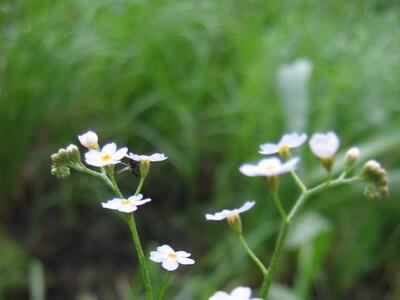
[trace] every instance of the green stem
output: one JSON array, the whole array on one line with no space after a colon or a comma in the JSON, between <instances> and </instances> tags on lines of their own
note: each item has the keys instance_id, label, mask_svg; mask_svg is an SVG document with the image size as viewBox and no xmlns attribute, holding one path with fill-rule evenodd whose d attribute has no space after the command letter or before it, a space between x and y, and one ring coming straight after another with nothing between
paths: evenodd
<instances>
[{"instance_id":1,"label":"green stem","mask_svg":"<svg viewBox=\"0 0 400 300\"><path fill-rule=\"evenodd\" d=\"M148 300L153 300L154 298L149 271L147 266L147 262L142 248L141 245L136 226L134 219L133 214L125 214L126 219L129 225L132 236L133 241L135 246L139 261L140 265L141 272L145 287Z\"/></svg>"},{"instance_id":2,"label":"green stem","mask_svg":"<svg viewBox=\"0 0 400 300\"><path fill-rule=\"evenodd\" d=\"M309 197L321 192L328 188L340 185L343 185L361 181L364 180L360 177L356 176L348 179L340 177L336 179L325 182L318 185L313 188L303 191L297 199L288 216L282 214L281 210L285 211L280 204L279 196L275 193L274 199L281 214L283 221L278 237L268 270L264 277L263 283L261 289L261 295L265 300L268 295L272 278L275 272L279 258L281 254L285 241L289 227L292 221L299 211L305 202ZM282 216L286 216L284 219Z\"/></svg>"},{"instance_id":3,"label":"green stem","mask_svg":"<svg viewBox=\"0 0 400 300\"><path fill-rule=\"evenodd\" d=\"M139 194L143 186L145 179L145 177L141 177L139 183L135 192L135 196Z\"/></svg>"},{"instance_id":4,"label":"green stem","mask_svg":"<svg viewBox=\"0 0 400 300\"><path fill-rule=\"evenodd\" d=\"M276 270L277 264L283 248L288 230L290 223L288 220L281 225L281 227L278 238L268 270L264 277L263 283L261 289L261 294L262 298L266 299L268 295L272 278Z\"/></svg>"},{"instance_id":5,"label":"green stem","mask_svg":"<svg viewBox=\"0 0 400 300\"><path fill-rule=\"evenodd\" d=\"M173 272L167 272L167 273L164 280L158 296L157 298L158 300L162 300L168 287L169 282Z\"/></svg>"},{"instance_id":6,"label":"green stem","mask_svg":"<svg viewBox=\"0 0 400 300\"><path fill-rule=\"evenodd\" d=\"M264 276L267 272L267 270L263 263L260 260L254 253L251 249L247 244L242 234L241 233L238 237L242 245L246 251L248 255L254 262L258 267Z\"/></svg>"},{"instance_id":7,"label":"green stem","mask_svg":"<svg viewBox=\"0 0 400 300\"><path fill-rule=\"evenodd\" d=\"M285 210L282 205L278 192L274 191L272 191L272 193L273 199L278 210L280 215L283 222L286 222L287 218L287 215Z\"/></svg>"},{"instance_id":8,"label":"green stem","mask_svg":"<svg viewBox=\"0 0 400 300\"><path fill-rule=\"evenodd\" d=\"M303 182L300 178L295 171L291 171L291 174L294 180L301 190L303 192L307 191L307 188Z\"/></svg>"}]
</instances>

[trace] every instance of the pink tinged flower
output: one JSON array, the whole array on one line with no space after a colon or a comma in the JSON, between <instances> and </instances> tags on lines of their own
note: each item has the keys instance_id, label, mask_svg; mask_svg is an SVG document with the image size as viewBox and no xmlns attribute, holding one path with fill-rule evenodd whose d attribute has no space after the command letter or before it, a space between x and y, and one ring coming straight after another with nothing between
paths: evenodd
<instances>
[{"instance_id":1,"label":"pink tinged flower","mask_svg":"<svg viewBox=\"0 0 400 300\"><path fill-rule=\"evenodd\" d=\"M168 158L165 154L159 153L155 153L151 155L138 155L140 154L129 153L129 155L127 155L127 157L135 161L139 161L137 162L144 161L157 162L165 160Z\"/></svg>"},{"instance_id":2,"label":"pink tinged flower","mask_svg":"<svg viewBox=\"0 0 400 300\"><path fill-rule=\"evenodd\" d=\"M206 214L205 217L207 220L218 221L237 217L239 214L249 210L255 205L255 201L246 201L240 208L236 209L229 210L227 209L221 211L213 214Z\"/></svg>"},{"instance_id":3,"label":"pink tinged flower","mask_svg":"<svg viewBox=\"0 0 400 300\"><path fill-rule=\"evenodd\" d=\"M157 251L151 251L150 256L150 260L157 263L161 263L163 268L169 271L175 271L179 266L179 264L186 265L191 265L195 263L195 260L188 258L192 255L190 253L183 251L174 251L170 246L166 245L161 245L163 246L157 247Z\"/></svg>"},{"instance_id":4,"label":"pink tinged flower","mask_svg":"<svg viewBox=\"0 0 400 300\"><path fill-rule=\"evenodd\" d=\"M251 289L247 287L238 287L233 290L230 294L225 292L219 291L209 298L208 300L263 300L260 298L251 298Z\"/></svg>"},{"instance_id":5,"label":"pink tinged flower","mask_svg":"<svg viewBox=\"0 0 400 300\"><path fill-rule=\"evenodd\" d=\"M110 143L103 146L102 150L97 150L93 149L85 153L85 159L87 164L98 167L103 167L109 165L114 165L120 163L121 159L125 156L128 150L126 147L120 148L122 149L117 150L117 147L115 143Z\"/></svg>"},{"instance_id":6,"label":"pink tinged flower","mask_svg":"<svg viewBox=\"0 0 400 300\"><path fill-rule=\"evenodd\" d=\"M292 148L296 148L300 146L305 142L307 138L306 134L291 133L289 134L285 134L277 144L271 143L267 143L260 145L261 151L260 149L259 153L267 155L278 153L281 155L285 154Z\"/></svg>"},{"instance_id":7,"label":"pink tinged flower","mask_svg":"<svg viewBox=\"0 0 400 300\"><path fill-rule=\"evenodd\" d=\"M102 203L102 207L108 209L117 210L121 212L128 213L138 210L138 206L142 205L151 201L151 200L152 199L148 198L143 199L143 195L141 194L137 194L139 195L130 196L130 197L126 199L120 198L114 198L104 203Z\"/></svg>"},{"instance_id":8,"label":"pink tinged flower","mask_svg":"<svg viewBox=\"0 0 400 300\"><path fill-rule=\"evenodd\" d=\"M85 147L89 149L97 149L98 147L98 137L96 133L92 131L88 131L79 136L78 134L78 138L81 144Z\"/></svg>"},{"instance_id":9,"label":"pink tinged flower","mask_svg":"<svg viewBox=\"0 0 400 300\"><path fill-rule=\"evenodd\" d=\"M333 158L339 147L340 143L339 139L335 133L333 132L328 132L326 133L315 133L311 138L309 143L311 150L314 154L316 156L321 159L329 159Z\"/></svg>"},{"instance_id":10,"label":"pink tinged flower","mask_svg":"<svg viewBox=\"0 0 400 300\"><path fill-rule=\"evenodd\" d=\"M267 176L265 177L273 176L277 176L277 175L293 171L297 168L300 160L299 158L294 158L282 163L280 159L275 157L271 157L273 158L268 158L260 160L257 164L248 164L248 163L241 165L239 169L242 174L252 177L257 176Z\"/></svg>"}]
</instances>

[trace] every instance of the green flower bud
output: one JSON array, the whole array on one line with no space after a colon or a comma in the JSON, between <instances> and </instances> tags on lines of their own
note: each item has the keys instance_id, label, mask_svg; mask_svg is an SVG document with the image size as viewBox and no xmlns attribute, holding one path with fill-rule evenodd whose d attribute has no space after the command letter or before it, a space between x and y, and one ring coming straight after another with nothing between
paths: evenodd
<instances>
[{"instance_id":1,"label":"green flower bud","mask_svg":"<svg viewBox=\"0 0 400 300\"><path fill-rule=\"evenodd\" d=\"M241 219L239 215L240 214L232 214L227 217L228 224L229 226L236 235L240 235L242 232L242 228Z\"/></svg>"},{"instance_id":2,"label":"green flower bud","mask_svg":"<svg viewBox=\"0 0 400 300\"><path fill-rule=\"evenodd\" d=\"M65 166L58 167L53 165L51 168L51 174L57 178L60 179L68 177L70 174L70 168Z\"/></svg>"}]
</instances>

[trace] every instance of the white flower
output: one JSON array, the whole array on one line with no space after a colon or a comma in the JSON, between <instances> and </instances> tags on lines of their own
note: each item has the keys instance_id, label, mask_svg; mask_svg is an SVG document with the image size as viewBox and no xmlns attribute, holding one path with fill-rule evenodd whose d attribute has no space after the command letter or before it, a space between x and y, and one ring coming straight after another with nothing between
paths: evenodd
<instances>
[{"instance_id":1,"label":"white flower","mask_svg":"<svg viewBox=\"0 0 400 300\"><path fill-rule=\"evenodd\" d=\"M162 263L162 267L169 271L173 271L177 269L180 264L187 265L191 265L196 262L192 259L188 258L191 254L184 251L174 251L171 247L167 245L162 245L164 246L157 247L157 251L151 251L150 256L150 260L151 260L157 263Z\"/></svg>"},{"instance_id":2,"label":"white flower","mask_svg":"<svg viewBox=\"0 0 400 300\"><path fill-rule=\"evenodd\" d=\"M218 212L214 214L206 214L205 217L208 220L219 221L225 219L234 218L238 216L239 214L244 212L250 209L255 205L255 201L246 201L240 208L231 210L225 209L220 212Z\"/></svg>"},{"instance_id":3,"label":"white flower","mask_svg":"<svg viewBox=\"0 0 400 300\"><path fill-rule=\"evenodd\" d=\"M139 161L145 161L156 162L165 160L168 158L165 154L157 153L150 155L140 155L132 153L128 153L130 154L126 156L135 161L141 162Z\"/></svg>"},{"instance_id":4,"label":"white flower","mask_svg":"<svg viewBox=\"0 0 400 300\"><path fill-rule=\"evenodd\" d=\"M151 201L151 199L149 198L143 199L143 195L141 194L137 194L139 195L130 196L130 197L126 199L120 198L115 198L104 203L102 203L102 207L105 208L116 210L127 213L129 213L137 210L139 206Z\"/></svg>"},{"instance_id":5,"label":"white flower","mask_svg":"<svg viewBox=\"0 0 400 300\"><path fill-rule=\"evenodd\" d=\"M78 135L78 138L81 144L85 147L89 149L94 149L98 148L98 137L96 133L92 131L88 131L81 135Z\"/></svg>"},{"instance_id":6,"label":"white flower","mask_svg":"<svg viewBox=\"0 0 400 300\"><path fill-rule=\"evenodd\" d=\"M241 165L239 169L241 173L247 176L274 176L285 173L290 172L296 169L298 164L300 160L299 158L294 158L282 163L279 158L273 157L272 158L268 158L260 160L257 164L245 164Z\"/></svg>"},{"instance_id":7,"label":"white flower","mask_svg":"<svg viewBox=\"0 0 400 300\"><path fill-rule=\"evenodd\" d=\"M120 161L126 154L128 150L126 147L122 148L117 151L117 147L115 143L109 143L104 146L100 151L93 149L85 153L85 159L87 164L98 167L103 167L108 165L112 165L120 163Z\"/></svg>"},{"instance_id":8,"label":"white flower","mask_svg":"<svg viewBox=\"0 0 400 300\"><path fill-rule=\"evenodd\" d=\"M261 150L260 149L259 153L268 155L278 153L282 155L289 151L290 148L294 148L298 147L303 144L306 140L308 135L304 134L292 133L290 134L285 134L277 144L269 143L263 144L260 146Z\"/></svg>"},{"instance_id":9,"label":"white flower","mask_svg":"<svg viewBox=\"0 0 400 300\"><path fill-rule=\"evenodd\" d=\"M340 142L338 137L337 136L334 132L328 132L326 133L318 133L314 134L310 140L309 144L311 149L315 156L322 159L331 159L335 154L339 147Z\"/></svg>"},{"instance_id":10,"label":"white flower","mask_svg":"<svg viewBox=\"0 0 400 300\"><path fill-rule=\"evenodd\" d=\"M219 291L209 298L209 300L263 300L260 298L250 298L252 293L250 288L246 287L237 287L229 294L225 292Z\"/></svg>"}]
</instances>

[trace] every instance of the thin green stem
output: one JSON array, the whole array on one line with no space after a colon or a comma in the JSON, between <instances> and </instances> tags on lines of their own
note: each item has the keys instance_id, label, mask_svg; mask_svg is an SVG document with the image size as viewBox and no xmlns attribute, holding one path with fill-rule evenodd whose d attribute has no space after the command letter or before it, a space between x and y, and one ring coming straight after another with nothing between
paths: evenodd
<instances>
[{"instance_id":1,"label":"thin green stem","mask_svg":"<svg viewBox=\"0 0 400 300\"><path fill-rule=\"evenodd\" d=\"M158 300L162 300L168 287L169 282L172 276L172 272L167 272L166 276L165 277L161 288L157 298Z\"/></svg>"},{"instance_id":2,"label":"thin green stem","mask_svg":"<svg viewBox=\"0 0 400 300\"><path fill-rule=\"evenodd\" d=\"M142 248L141 245L136 226L134 219L133 214L125 214L126 219L129 225L133 241L135 246L139 261L140 265L141 272L145 287L148 300L153 300L154 298L152 286L149 272L146 259Z\"/></svg>"},{"instance_id":3,"label":"thin green stem","mask_svg":"<svg viewBox=\"0 0 400 300\"><path fill-rule=\"evenodd\" d=\"M266 299L268 295L272 278L276 270L277 264L283 248L288 230L290 223L291 222L287 221L282 223L278 238L271 260L268 270L264 277L263 283L261 289L261 294L262 298Z\"/></svg>"},{"instance_id":4,"label":"thin green stem","mask_svg":"<svg viewBox=\"0 0 400 300\"><path fill-rule=\"evenodd\" d=\"M278 210L280 215L283 222L286 222L287 216L286 212L282 205L278 192L274 191L270 192L272 193L273 199Z\"/></svg>"},{"instance_id":5,"label":"thin green stem","mask_svg":"<svg viewBox=\"0 0 400 300\"><path fill-rule=\"evenodd\" d=\"M144 177L141 177L139 183L135 192L135 195L138 195L140 192L143 186L145 179Z\"/></svg>"},{"instance_id":6,"label":"thin green stem","mask_svg":"<svg viewBox=\"0 0 400 300\"><path fill-rule=\"evenodd\" d=\"M280 203L279 196L275 193L274 199L283 220L281 227L275 247L268 270L264 277L263 283L261 289L261 295L265 300L268 295L272 279L276 269L278 261L282 251L285 241L289 227L292 221L299 211L305 202L309 197L321 192L328 188L340 185L343 185L361 181L363 180L361 177L357 176L347 179L339 176L339 178L333 180L329 180L316 186L313 188L303 191L298 198L295 203L287 217L283 215L281 211L283 209ZM282 216L286 217L284 219Z\"/></svg>"},{"instance_id":7,"label":"thin green stem","mask_svg":"<svg viewBox=\"0 0 400 300\"><path fill-rule=\"evenodd\" d=\"M124 197L121 192L119 188L117 183L113 174L110 174L109 177L113 185L113 190L118 197L123 198L124 198Z\"/></svg>"},{"instance_id":8,"label":"thin green stem","mask_svg":"<svg viewBox=\"0 0 400 300\"><path fill-rule=\"evenodd\" d=\"M267 272L267 270L263 263L260 260L254 253L248 245L245 240L242 234L238 235L239 240L246 251L248 255L254 262L258 267L264 276Z\"/></svg>"},{"instance_id":9,"label":"thin green stem","mask_svg":"<svg viewBox=\"0 0 400 300\"><path fill-rule=\"evenodd\" d=\"M307 187L306 186L300 178L295 171L291 171L291 174L294 180L301 190L303 192L307 191Z\"/></svg>"}]
</instances>

